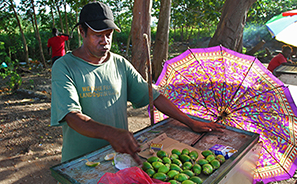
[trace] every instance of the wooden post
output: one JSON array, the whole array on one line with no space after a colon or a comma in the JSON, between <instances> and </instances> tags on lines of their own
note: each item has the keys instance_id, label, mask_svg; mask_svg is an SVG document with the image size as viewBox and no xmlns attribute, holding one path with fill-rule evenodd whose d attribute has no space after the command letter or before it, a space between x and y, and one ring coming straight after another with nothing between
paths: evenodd
<instances>
[{"instance_id":1,"label":"wooden post","mask_svg":"<svg viewBox=\"0 0 297 184\"><path fill-rule=\"evenodd\" d=\"M152 0L134 0L133 7L133 17L131 30L132 46L132 55L131 62L137 71L141 74L144 79L146 75L145 67L145 63L141 61L146 57L144 52L145 48L144 40L143 38L143 34L147 34L148 35L149 45L151 42L151 28L150 26L151 18Z\"/></svg>"},{"instance_id":2,"label":"wooden post","mask_svg":"<svg viewBox=\"0 0 297 184\"><path fill-rule=\"evenodd\" d=\"M155 125L154 124L154 117L153 104L153 100L152 83L152 71L150 55L150 49L149 45L150 45L148 41L148 36L147 34L143 34L144 42L145 53L147 57L146 56L147 70L148 82L149 100L149 104L150 116L151 126Z\"/></svg>"},{"instance_id":3,"label":"wooden post","mask_svg":"<svg viewBox=\"0 0 297 184\"><path fill-rule=\"evenodd\" d=\"M254 55L258 50L262 48L262 47L266 42L263 40L261 40L257 45L250 50L251 51L246 52L247 55Z\"/></svg>"}]
</instances>

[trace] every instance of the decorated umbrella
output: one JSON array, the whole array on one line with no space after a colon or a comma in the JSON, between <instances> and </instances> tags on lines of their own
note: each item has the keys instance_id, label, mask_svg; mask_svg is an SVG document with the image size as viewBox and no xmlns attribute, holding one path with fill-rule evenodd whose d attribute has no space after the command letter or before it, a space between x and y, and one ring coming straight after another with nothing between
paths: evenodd
<instances>
[{"instance_id":1,"label":"decorated umbrella","mask_svg":"<svg viewBox=\"0 0 297 184\"><path fill-rule=\"evenodd\" d=\"M272 181L286 179L292 177L296 169L297 159L296 139L297 127L297 109L287 87L261 64L257 58L239 53L220 46L208 48L190 49L178 56L165 62L163 69L156 83L159 88L160 92L173 102L180 110L187 114L215 122L260 134L260 140L263 144L254 178L255 183L260 180L266 183ZM154 114L155 121L158 122L168 117L155 109Z\"/></svg>"},{"instance_id":2,"label":"decorated umbrella","mask_svg":"<svg viewBox=\"0 0 297 184\"><path fill-rule=\"evenodd\" d=\"M266 25L273 37L277 40L293 46L297 47L297 33L296 35L297 29L297 8L296 10L292 10L290 11L284 12L276 16L275 16L266 23Z\"/></svg>"}]
</instances>

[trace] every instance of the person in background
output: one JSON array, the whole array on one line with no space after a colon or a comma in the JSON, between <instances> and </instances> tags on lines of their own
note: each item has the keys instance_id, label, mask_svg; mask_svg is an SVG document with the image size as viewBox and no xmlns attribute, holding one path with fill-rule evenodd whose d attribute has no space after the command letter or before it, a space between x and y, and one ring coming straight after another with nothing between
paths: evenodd
<instances>
[{"instance_id":1,"label":"person in background","mask_svg":"<svg viewBox=\"0 0 297 184\"><path fill-rule=\"evenodd\" d=\"M65 55L65 41L69 40L69 35L63 33L59 33L59 31L55 28L53 28L52 30L53 38L52 36L49 40L48 38L47 48L48 46L48 52L50 55L50 49L51 47L52 55L52 66L56 60L61 57Z\"/></svg>"},{"instance_id":2,"label":"person in background","mask_svg":"<svg viewBox=\"0 0 297 184\"><path fill-rule=\"evenodd\" d=\"M80 12L78 25L80 33L83 39L82 46L68 53L59 59L52 68L52 88L51 111L51 126L62 126L63 134L62 162L72 159L103 147L110 144L116 152L130 154L139 165L141 161L137 154L140 150L140 146L134 137L132 132L128 132L127 101L131 102L134 108L139 108L149 104L148 84L136 70L131 63L121 56L110 51L114 31L120 32L121 30L116 26L111 9L106 5L100 2L93 2L84 6ZM221 131L224 126L213 122L207 123L195 120L190 118L180 110L164 96L154 89L153 91L154 106L165 114L185 124L196 132Z\"/></svg>"},{"instance_id":3,"label":"person in background","mask_svg":"<svg viewBox=\"0 0 297 184\"><path fill-rule=\"evenodd\" d=\"M288 45L283 45L282 48L282 52L277 55L270 61L268 67L266 68L270 71L276 76L276 74L275 72L277 68L278 68L283 64L288 62L293 63L291 59L292 47Z\"/></svg>"}]
</instances>

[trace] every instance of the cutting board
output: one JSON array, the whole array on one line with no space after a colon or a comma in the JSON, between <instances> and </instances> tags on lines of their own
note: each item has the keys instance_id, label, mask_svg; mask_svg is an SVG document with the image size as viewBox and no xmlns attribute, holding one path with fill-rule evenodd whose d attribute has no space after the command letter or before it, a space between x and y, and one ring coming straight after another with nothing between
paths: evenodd
<instances>
[{"instance_id":1,"label":"cutting board","mask_svg":"<svg viewBox=\"0 0 297 184\"><path fill-rule=\"evenodd\" d=\"M194 150L198 152L198 159L203 158L203 157L201 154L202 151L200 150L183 143L180 142L167 136L167 135L165 132L157 137L151 140L146 142L141 145L141 151L138 155L146 159L152 156L156 156L157 151L156 150L154 154L152 154L149 152L151 143L153 143L162 144L163 146L162 150L166 152L170 155L171 155L171 151L172 149L176 149L181 151L185 148L190 149L188 150L193 151Z\"/></svg>"}]
</instances>

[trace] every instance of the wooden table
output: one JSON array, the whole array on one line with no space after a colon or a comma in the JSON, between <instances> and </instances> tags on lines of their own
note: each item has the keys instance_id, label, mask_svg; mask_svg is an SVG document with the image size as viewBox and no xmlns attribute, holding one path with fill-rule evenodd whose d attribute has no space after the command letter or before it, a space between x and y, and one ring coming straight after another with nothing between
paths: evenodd
<instances>
[{"instance_id":1,"label":"wooden table","mask_svg":"<svg viewBox=\"0 0 297 184\"><path fill-rule=\"evenodd\" d=\"M243 184L248 183L252 183L253 179L253 174L259 155L262 146L258 144L259 136L258 134L253 133L226 126L227 127L224 133L214 132L207 133L203 138L194 145L195 148L203 151L211 147L215 144L221 144L231 146L239 151L233 155L217 170L209 176L199 175L207 184L214 183L239 183ZM103 162L105 154L115 152L110 145L105 147L80 157L57 165L50 168L53 177L62 183L89 183L96 184L106 172L115 173L118 171L110 162ZM201 134L193 132L185 125L173 119L167 119L152 126L144 129L134 134L136 138L141 136L147 138L148 141L164 133L169 137L188 145L191 145ZM86 161L81 159L87 159L90 161L103 161L98 167L87 167L85 164ZM193 117L191 118L198 119Z\"/></svg>"},{"instance_id":2,"label":"wooden table","mask_svg":"<svg viewBox=\"0 0 297 184\"><path fill-rule=\"evenodd\" d=\"M284 65L282 66L276 70L276 73L278 77L282 82L286 84L297 85L297 65Z\"/></svg>"}]
</instances>

